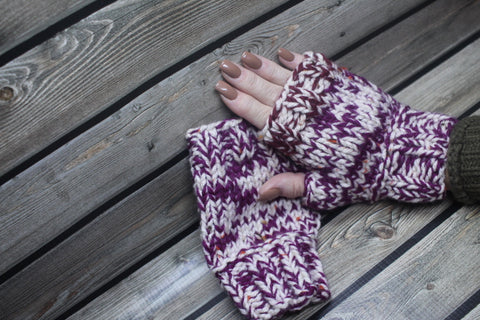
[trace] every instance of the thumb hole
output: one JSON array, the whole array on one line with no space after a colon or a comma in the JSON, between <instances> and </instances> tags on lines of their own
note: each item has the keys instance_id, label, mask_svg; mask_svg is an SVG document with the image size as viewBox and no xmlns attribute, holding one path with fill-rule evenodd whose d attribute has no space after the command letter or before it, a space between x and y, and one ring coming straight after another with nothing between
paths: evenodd
<instances>
[{"instance_id":1,"label":"thumb hole","mask_svg":"<svg viewBox=\"0 0 480 320\"><path fill-rule=\"evenodd\" d=\"M304 196L304 188L305 173L295 173L290 172L286 173L282 173L274 176L261 186L259 190L259 201L269 201L277 198L278 197L284 197L292 199Z\"/></svg>"}]
</instances>

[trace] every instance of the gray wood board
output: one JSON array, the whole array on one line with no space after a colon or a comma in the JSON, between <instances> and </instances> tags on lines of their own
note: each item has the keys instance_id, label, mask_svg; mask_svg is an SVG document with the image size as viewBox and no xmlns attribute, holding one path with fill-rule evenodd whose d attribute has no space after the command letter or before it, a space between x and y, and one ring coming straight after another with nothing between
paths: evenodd
<instances>
[{"instance_id":1,"label":"gray wood board","mask_svg":"<svg viewBox=\"0 0 480 320\"><path fill-rule=\"evenodd\" d=\"M182 230L197 219L191 202L191 193L189 200L181 201L174 204L162 197L155 196L161 182L168 181L175 175L171 170L179 170L178 166L170 169L168 175L163 175L139 193L148 194L149 198L136 194L128 199L126 203L133 203L114 207L65 243L59 246L6 284L2 290L8 291L11 299L9 313L13 315L21 310L19 314L23 318L29 313L38 314L31 310L37 310L39 314L55 315L77 302L139 259L143 255L148 254L149 246L155 247L167 241L171 236L166 229ZM176 221L172 225L160 218L154 224L143 226L142 221L150 221L155 209L148 205L142 206L140 211L133 209L138 201L147 203L166 202L162 207L162 212ZM127 250L118 253L117 238L125 236L124 225L132 233L131 238L127 245L120 247ZM188 170L181 170L181 175L177 179L185 185L181 192L188 192L190 185L184 179L189 179ZM91 277L85 277L82 272L71 271L83 269L91 270ZM100 230L112 235L108 243ZM89 252L97 243L102 243L101 249ZM170 183L162 188L177 190L174 184ZM28 275L39 274L45 275L40 278ZM148 238L157 240L154 244L149 242ZM111 259L100 258L103 254ZM160 192L168 196L170 192ZM136 227L127 227L133 223ZM72 248L77 248L76 252L72 252ZM69 299L58 299L65 296ZM117 261L113 265L110 260ZM78 251L79 247L86 250ZM159 231L163 237L158 237ZM61 265L55 261L62 261ZM58 277L58 272L63 275ZM118 258L123 260L114 260ZM69 292L68 296L65 291Z\"/></svg>"},{"instance_id":2,"label":"gray wood board","mask_svg":"<svg viewBox=\"0 0 480 320\"><path fill-rule=\"evenodd\" d=\"M187 169L178 174L179 167L173 167L167 174L161 176L137 194L128 198L126 202L114 207L76 235L43 257L6 284L1 290L9 291L11 300L11 314L15 314L21 310L19 314L23 317L33 310L43 310L45 314L55 315L77 302L139 259L151 250L171 238L172 232L166 230L182 230L187 226L197 220L191 200L192 196L187 199L174 203L163 196L156 196L156 192L169 196L171 190L178 190L175 183L165 183L174 177L186 185L179 193L183 194L189 190ZM165 222L163 214L155 219L151 217L158 211L155 206L156 202L162 203L161 212L170 218ZM124 228L128 228L130 240L126 244L119 248L117 244L119 238L128 237ZM70 271L83 269L90 270L90 276L85 278L82 272ZM150 204L137 209L138 202ZM98 243L102 243L101 249L93 249ZM104 237L103 232L112 236L108 239ZM152 221L155 223L144 225L144 221ZM41 278L31 276L35 274L43 274ZM72 252L72 248L77 248L76 252ZM58 299L65 296L69 299ZM62 261L61 265L55 261ZM129 224L136 225L130 228ZM102 255L108 257L101 259ZM166 186L161 187L163 182ZM157 190L168 190L163 192Z\"/></svg>"},{"instance_id":3,"label":"gray wood board","mask_svg":"<svg viewBox=\"0 0 480 320\"><path fill-rule=\"evenodd\" d=\"M329 30L332 37L327 43L335 43L335 49L340 50L351 44L351 40L344 42L342 48L336 41L337 34L333 20L340 19L348 21L342 25L357 24L373 15L365 29L355 29L358 38L365 36L392 18L391 5L395 2L400 15L406 2L372 0L363 2L364 7L355 2L346 2L337 7L326 9L322 6L312 11L312 6L319 5L317 1L304 2L272 20L248 32L214 52L203 57L152 88L107 119L70 142L0 187L0 222L4 228L0 229L0 238L9 240L0 247L3 258L0 262L1 273L30 254L106 201L166 162L185 149L184 133L191 127L223 118L230 114L213 91L214 84L218 79L218 59L238 54L241 47L266 46L265 52L271 56L280 45L290 44L290 40L302 26L312 29L314 24L320 30ZM300 25L293 32L291 27L293 20ZM372 13L371 7L379 9L376 14ZM274 36L284 40L271 41ZM232 45L238 51L232 52Z\"/></svg>"},{"instance_id":4,"label":"gray wood board","mask_svg":"<svg viewBox=\"0 0 480 320\"><path fill-rule=\"evenodd\" d=\"M121 273L198 220L195 210L195 200L192 190L191 178L188 174L189 168L186 158L143 188L132 194L123 201L114 206L85 227L0 286L1 305L2 314L9 315L8 319L55 319Z\"/></svg>"},{"instance_id":5,"label":"gray wood board","mask_svg":"<svg viewBox=\"0 0 480 320\"><path fill-rule=\"evenodd\" d=\"M37 33L44 30L69 15L95 1L93 0L43 0L39 1L23 0L0 0L0 6L2 13L2 17L0 20L0 55L4 53Z\"/></svg>"},{"instance_id":6,"label":"gray wood board","mask_svg":"<svg viewBox=\"0 0 480 320\"><path fill-rule=\"evenodd\" d=\"M197 308L222 292L220 286L215 287L210 281L217 282L210 275L203 275L204 262L197 257L202 255L198 233L181 241L169 250L137 271L118 285L95 300L71 318L76 319L105 319L112 317L119 319L127 319L130 314L137 314L155 319L181 318L187 316ZM356 205L348 208L321 229L319 237L319 251L326 273L330 280L332 292L336 296L430 222L451 204L448 200L439 203L428 205L411 205L385 201L372 205ZM434 99L421 105L420 110L440 111L459 114L471 106L470 101L480 100L480 91L471 89L476 86L475 81L478 70L471 70L470 66L478 64L480 56L476 53L480 47L480 39L426 75L401 92L397 97L401 97L406 103L418 104L415 93L419 91L435 96L453 97L440 104ZM227 297L203 315L203 319L243 319ZM469 92L476 97L469 99L455 99L457 94L463 94L459 88L463 83L471 83ZM304 319L320 308L318 305L307 309L291 318ZM178 270L188 269L190 273L178 278ZM188 289L202 287L210 288L206 292ZM138 288L143 288L142 294L137 296ZM176 257L176 263L168 262ZM197 254L192 253L197 249ZM156 280L161 274L161 279Z\"/></svg>"},{"instance_id":7,"label":"gray wood board","mask_svg":"<svg viewBox=\"0 0 480 320\"><path fill-rule=\"evenodd\" d=\"M382 83L385 88L393 88L399 84L399 79L407 78L424 67L426 61L432 61L474 34L480 30L478 20L480 12L480 5L478 1L450 1L436 1L426 8L411 16L395 26L390 30L379 35L375 39L364 44L361 51L353 51L345 55L341 60L346 61L346 67L356 73L365 75L375 83ZM347 61L358 61L365 60L370 63L353 65ZM372 75L372 70L381 70L386 68L388 65L388 72L376 72ZM382 48L390 48L385 50Z\"/></svg>"},{"instance_id":8,"label":"gray wood board","mask_svg":"<svg viewBox=\"0 0 480 320\"><path fill-rule=\"evenodd\" d=\"M164 1L140 0L120 0L95 13L0 68L0 86L11 92L11 97L0 101L0 176L19 164L122 98L143 83L201 48L281 4L287 0L249 1L174 0Z\"/></svg>"},{"instance_id":9,"label":"gray wood board","mask_svg":"<svg viewBox=\"0 0 480 320\"><path fill-rule=\"evenodd\" d=\"M476 320L480 319L480 305L476 305L478 306L470 312L464 317L463 316L462 320Z\"/></svg>"},{"instance_id":10,"label":"gray wood board","mask_svg":"<svg viewBox=\"0 0 480 320\"><path fill-rule=\"evenodd\" d=\"M480 288L480 274L477 269L480 264L480 244L478 240L478 230L480 230L480 206L476 205L461 209L434 230L387 268L324 316L324 320L348 319L444 319Z\"/></svg>"}]
</instances>

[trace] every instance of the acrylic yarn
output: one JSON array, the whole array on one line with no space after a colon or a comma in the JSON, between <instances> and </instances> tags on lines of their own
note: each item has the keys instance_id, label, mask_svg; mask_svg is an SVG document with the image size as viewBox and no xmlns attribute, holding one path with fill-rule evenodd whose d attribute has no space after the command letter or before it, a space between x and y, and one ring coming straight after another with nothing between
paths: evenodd
<instances>
[{"instance_id":1,"label":"acrylic yarn","mask_svg":"<svg viewBox=\"0 0 480 320\"><path fill-rule=\"evenodd\" d=\"M257 132L242 120L227 120L189 130L187 134L191 167L201 220L202 243L208 267L213 271L242 313L251 319L273 319L290 310L298 310L310 303L327 300L330 296L322 266L316 251L316 237L320 223L320 215L302 207L299 200L278 199L267 203L258 201L258 189L264 182L275 174L296 170L292 163L276 154L272 149L258 142Z\"/></svg>"},{"instance_id":2,"label":"acrylic yarn","mask_svg":"<svg viewBox=\"0 0 480 320\"><path fill-rule=\"evenodd\" d=\"M339 67L321 54L306 52L304 60L294 71L284 88L262 133L265 142L290 158L308 171L305 182L305 204L319 210L323 210L363 201L374 201L385 198L409 202L429 202L443 198L445 193L444 179L449 135L456 120L445 115L418 111L400 103L387 93L365 79Z\"/></svg>"}]
</instances>

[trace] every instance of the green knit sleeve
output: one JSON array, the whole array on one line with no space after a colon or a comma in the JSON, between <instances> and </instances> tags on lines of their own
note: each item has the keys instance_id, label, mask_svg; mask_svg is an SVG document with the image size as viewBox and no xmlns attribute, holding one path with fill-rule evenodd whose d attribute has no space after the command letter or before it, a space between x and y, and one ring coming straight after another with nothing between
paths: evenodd
<instances>
[{"instance_id":1,"label":"green knit sleeve","mask_svg":"<svg viewBox=\"0 0 480 320\"><path fill-rule=\"evenodd\" d=\"M447 167L450 183L451 192L458 201L468 204L474 203L480 200L480 116L473 116L460 120L455 126L451 134L450 139L447 157Z\"/></svg>"}]
</instances>

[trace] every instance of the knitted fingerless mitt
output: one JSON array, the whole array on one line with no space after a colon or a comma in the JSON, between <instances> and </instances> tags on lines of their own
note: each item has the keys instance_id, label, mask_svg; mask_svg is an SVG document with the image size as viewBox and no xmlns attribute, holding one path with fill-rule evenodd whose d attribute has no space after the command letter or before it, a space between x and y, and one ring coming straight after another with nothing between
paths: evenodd
<instances>
[{"instance_id":1,"label":"knitted fingerless mitt","mask_svg":"<svg viewBox=\"0 0 480 320\"><path fill-rule=\"evenodd\" d=\"M242 313L252 319L272 319L289 310L297 310L312 302L327 300L330 295L320 261L315 248L320 216L301 207L300 201L281 199L266 203L257 201L259 187L268 179L277 173L296 170L289 161L279 157L269 148L259 142L255 131L244 122L239 120L228 120L191 130L187 133L191 167L201 220L202 243L208 266L215 273Z\"/></svg>"},{"instance_id":2,"label":"knitted fingerless mitt","mask_svg":"<svg viewBox=\"0 0 480 320\"><path fill-rule=\"evenodd\" d=\"M416 111L400 103L369 81L337 66L322 55L311 53L305 53L305 59L295 70L285 86L263 131L264 141L275 149L282 152L307 170L304 203L316 209L332 209L340 206L363 201L373 201L386 198L409 202L427 202L441 199L445 193L444 180L449 134L456 120L445 115Z\"/></svg>"}]
</instances>

